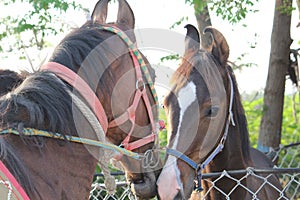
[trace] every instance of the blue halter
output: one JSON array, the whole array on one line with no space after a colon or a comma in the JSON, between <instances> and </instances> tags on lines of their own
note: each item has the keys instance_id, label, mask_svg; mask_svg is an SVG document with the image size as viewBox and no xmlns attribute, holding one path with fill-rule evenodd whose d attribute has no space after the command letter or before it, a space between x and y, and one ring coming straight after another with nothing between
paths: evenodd
<instances>
[{"instance_id":1,"label":"blue halter","mask_svg":"<svg viewBox=\"0 0 300 200\"><path fill-rule=\"evenodd\" d=\"M224 133L219 143L212 153L207 157L203 163L197 163L184 154L174 149L166 148L166 153L175 157L182 160L183 161L194 169L196 174L196 181L195 190L198 192L204 191L203 190L201 183L202 175L202 171L215 157L219 152L221 152L224 147L225 142L227 137L230 123L230 121L233 126L235 126L235 122L234 122L232 110L234 93L233 83L232 79L229 74L228 75L230 82L231 89L230 100L228 118L225 129Z\"/></svg>"}]
</instances>

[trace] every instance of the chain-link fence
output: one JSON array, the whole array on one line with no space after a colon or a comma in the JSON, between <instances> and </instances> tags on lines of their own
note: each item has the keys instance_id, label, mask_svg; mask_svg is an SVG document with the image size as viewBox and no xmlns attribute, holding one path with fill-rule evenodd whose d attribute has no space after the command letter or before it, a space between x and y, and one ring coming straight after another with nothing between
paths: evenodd
<instances>
[{"instance_id":1,"label":"chain-link fence","mask_svg":"<svg viewBox=\"0 0 300 200\"><path fill-rule=\"evenodd\" d=\"M103 174L95 174L95 180L92 185L92 189L90 193L90 196L89 200L132 200L136 199L131 192L129 187L127 183L123 172L115 172L111 174L115 177L117 187L116 192L115 194L108 194L105 188Z\"/></svg>"},{"instance_id":2,"label":"chain-link fence","mask_svg":"<svg viewBox=\"0 0 300 200\"><path fill-rule=\"evenodd\" d=\"M274 149L268 154L276 164L273 170L249 168L245 170L226 171L215 173L203 174L203 180L210 188L207 193L201 194L201 198L205 199L212 190L216 190L227 199L230 199L230 196L237 187L242 188L249 193L252 199L258 199L257 194L261 191L263 187L272 187L279 195L278 199L299 200L300 198L300 142L286 146L282 146L278 149ZM132 194L129 187L126 182L123 172L113 173L116 178L117 184L117 190L115 194L111 195L106 192L103 182L103 176L100 174L96 174L94 183L92 185L92 189L90 195L90 200L103 200L101 199L110 200L132 200L136 199ZM225 179L229 179L237 184L231 189L233 190L225 192L218 188L218 183ZM243 181L250 178L255 178L256 180L260 180L261 184L255 189L246 187L243 183ZM274 185L271 180L275 173L279 178L282 188L279 188ZM239 175L237 180L236 175Z\"/></svg>"}]
</instances>

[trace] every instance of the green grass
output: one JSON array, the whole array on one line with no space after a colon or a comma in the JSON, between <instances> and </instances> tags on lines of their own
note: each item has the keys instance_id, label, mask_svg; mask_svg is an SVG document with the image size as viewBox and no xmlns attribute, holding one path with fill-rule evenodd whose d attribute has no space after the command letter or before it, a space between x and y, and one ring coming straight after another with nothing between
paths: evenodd
<instances>
[{"instance_id":1,"label":"green grass","mask_svg":"<svg viewBox=\"0 0 300 200\"><path fill-rule=\"evenodd\" d=\"M300 141L300 127L299 123L300 119L300 108L299 95L295 102L296 113L296 117L295 119L293 108L293 100L292 96L285 96L284 109L283 114L282 127L281 144L286 145L291 143ZM248 123L248 127L250 140L253 147L256 147L259 134L259 130L263 111L263 101L262 97L252 101L243 101L243 104L245 111Z\"/></svg>"},{"instance_id":2,"label":"green grass","mask_svg":"<svg viewBox=\"0 0 300 200\"><path fill-rule=\"evenodd\" d=\"M164 121L166 126L166 129L163 129L163 130L159 132L159 142L161 147L165 147L167 144L167 126L168 126L167 122L167 118L165 112L163 108L160 108L159 113L159 119Z\"/></svg>"}]
</instances>

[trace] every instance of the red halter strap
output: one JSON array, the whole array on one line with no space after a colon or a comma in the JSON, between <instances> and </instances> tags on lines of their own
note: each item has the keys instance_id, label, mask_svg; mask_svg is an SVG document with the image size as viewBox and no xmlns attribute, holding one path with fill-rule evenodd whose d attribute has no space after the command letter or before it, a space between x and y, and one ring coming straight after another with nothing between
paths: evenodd
<instances>
[{"instance_id":1,"label":"red halter strap","mask_svg":"<svg viewBox=\"0 0 300 200\"><path fill-rule=\"evenodd\" d=\"M136 57L132 51L130 50L131 57L132 57L135 68L137 81L136 84L136 90L134 98L132 103L125 113L116 118L109 123L109 128L118 126L124 123L129 120L131 122L132 126L127 136L123 141L121 144L125 149L129 150L133 150L145 145L151 142L154 142L156 138L156 128L155 124L154 117L151 106L150 101L147 95L144 81L139 63ZM146 106L146 107L150 121L152 130L151 134L145 137L140 139L133 142L129 142L133 132L135 125L135 115L138 104L140 102L141 98L142 98ZM139 86L139 83L142 83L142 87L140 90Z\"/></svg>"},{"instance_id":2,"label":"red halter strap","mask_svg":"<svg viewBox=\"0 0 300 200\"><path fill-rule=\"evenodd\" d=\"M22 187L11 173L7 168L1 160L0 163L0 179L2 182L0 185L4 185L4 187L7 187L8 191L8 193L11 192L10 197L10 198L6 198L8 199L12 198L10 199L26 200L30 200L30 199ZM1 198L4 198L4 196L2 192ZM9 197L9 195L7 195L8 197Z\"/></svg>"},{"instance_id":3,"label":"red halter strap","mask_svg":"<svg viewBox=\"0 0 300 200\"><path fill-rule=\"evenodd\" d=\"M107 116L102 105L97 97L94 92L85 81L74 72L68 68L58 63L53 62L49 62L42 66L39 70L47 70L52 72L75 88L85 99L97 117L105 133L106 133L108 128L116 127L124 123L129 120L131 122L132 126L126 138L122 141L121 146L128 150L133 150L152 142L155 142L156 138L157 138L155 121L150 101L146 91L146 87L144 82L140 64L137 57L133 51L133 50L129 48L129 51L133 60L134 65L137 78L135 95L132 103L129 107L126 112L121 115L113 120L108 124ZM137 106L141 99L144 101L147 110L151 125L152 130L151 134L145 137L132 142L130 142L131 137L135 126L135 117ZM103 30L110 31L120 36L119 32L120 33L127 38L125 43L130 41L128 36L114 25L113 27L109 27L109 30L103 28ZM142 88L140 88L140 84L142 84Z\"/></svg>"},{"instance_id":4,"label":"red halter strap","mask_svg":"<svg viewBox=\"0 0 300 200\"><path fill-rule=\"evenodd\" d=\"M149 85L152 94L156 105L157 103L157 95L154 86L147 68L142 56L137 49L136 44L132 42L128 36L124 32L114 25L108 26L104 25L97 28L99 29L108 31L118 35L121 40L126 44L133 60L134 65L136 73L137 82L136 83L136 91L132 105L128 108L126 112L120 116L109 123L109 127L115 127L120 125L124 123L129 120L131 122L132 126L127 136L121 144L125 149L130 150L136 149L148 143L156 141L157 136L157 132L153 114L151 106L150 101L146 93L145 84L143 79L142 70L143 70L145 79ZM146 106L152 129L152 133L149 135L133 142L129 142L133 132L135 125L135 115L138 104L141 99L143 100ZM142 90L138 87L140 82L142 85Z\"/></svg>"},{"instance_id":5,"label":"red halter strap","mask_svg":"<svg viewBox=\"0 0 300 200\"><path fill-rule=\"evenodd\" d=\"M65 66L55 62L49 62L42 66L41 66L40 70L45 70L50 71L52 72L72 86L74 87L87 102L94 113L97 117L105 133L107 132L108 124L107 117L105 113L104 109L102 105L92 89L90 87L83 79L74 72Z\"/></svg>"}]
</instances>

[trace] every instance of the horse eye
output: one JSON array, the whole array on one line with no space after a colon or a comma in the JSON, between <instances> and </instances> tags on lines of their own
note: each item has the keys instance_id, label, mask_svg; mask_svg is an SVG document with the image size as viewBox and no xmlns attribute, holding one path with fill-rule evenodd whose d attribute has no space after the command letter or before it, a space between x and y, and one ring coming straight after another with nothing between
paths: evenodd
<instances>
[{"instance_id":1,"label":"horse eye","mask_svg":"<svg viewBox=\"0 0 300 200\"><path fill-rule=\"evenodd\" d=\"M213 117L217 116L219 109L219 107L217 106L212 106L207 110L206 115L208 117Z\"/></svg>"}]
</instances>

